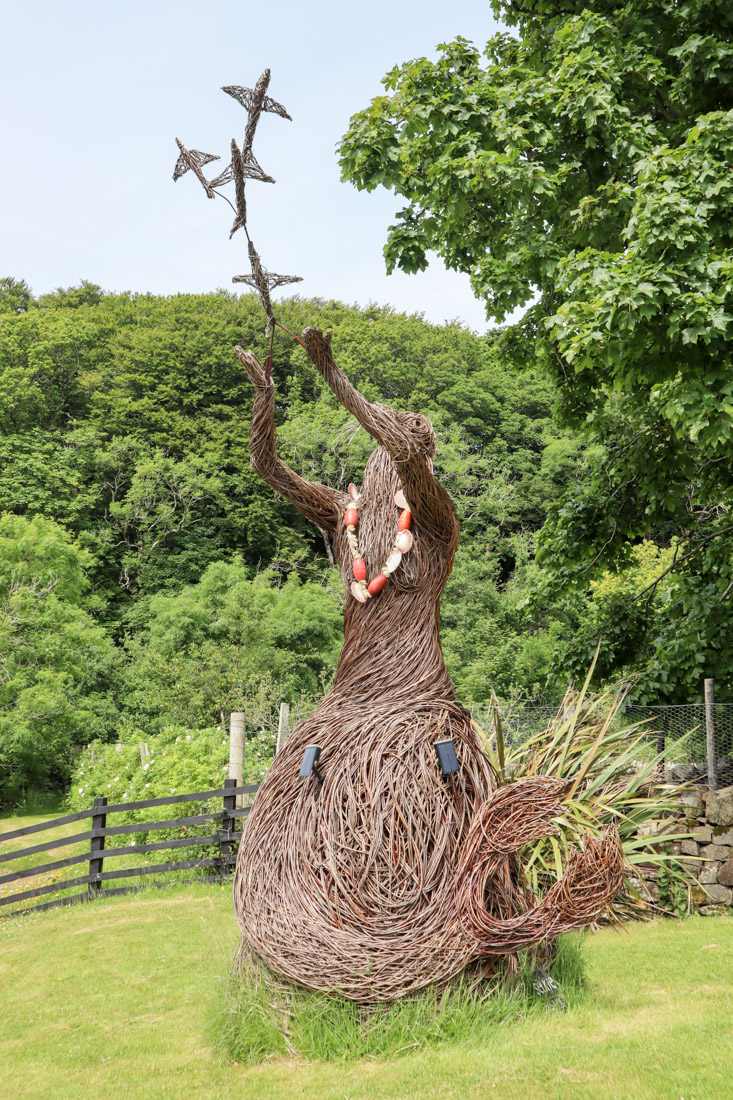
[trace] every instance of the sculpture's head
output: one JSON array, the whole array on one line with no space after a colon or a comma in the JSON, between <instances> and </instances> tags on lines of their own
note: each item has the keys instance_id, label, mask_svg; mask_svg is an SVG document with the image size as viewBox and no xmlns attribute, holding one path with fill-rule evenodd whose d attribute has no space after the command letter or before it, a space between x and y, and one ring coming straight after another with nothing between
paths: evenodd
<instances>
[{"instance_id":1,"label":"sculpture's head","mask_svg":"<svg viewBox=\"0 0 733 1100\"><path fill-rule=\"evenodd\" d=\"M435 453L436 443L435 433L431 423L425 416L416 413L397 411L386 405L378 405L380 409L388 412L397 422L405 437L404 455L419 454L424 455L427 470L432 472L432 457ZM401 488L401 483L395 462L387 448L380 444L371 454L365 467L361 492L368 497L380 496L383 492L392 497L396 489Z\"/></svg>"},{"instance_id":2,"label":"sculpture's head","mask_svg":"<svg viewBox=\"0 0 733 1100\"><path fill-rule=\"evenodd\" d=\"M409 433L410 440L414 440L416 449L423 452L427 456L431 458L435 454L436 444L436 437L432 424L425 415L415 413L390 410L402 429Z\"/></svg>"}]
</instances>

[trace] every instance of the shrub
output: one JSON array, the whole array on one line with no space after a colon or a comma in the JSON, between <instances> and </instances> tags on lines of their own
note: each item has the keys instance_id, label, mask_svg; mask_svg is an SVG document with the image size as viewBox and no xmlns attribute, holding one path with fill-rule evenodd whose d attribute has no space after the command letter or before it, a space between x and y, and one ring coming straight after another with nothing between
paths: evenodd
<instances>
[{"instance_id":1,"label":"shrub","mask_svg":"<svg viewBox=\"0 0 733 1100\"><path fill-rule=\"evenodd\" d=\"M690 878L669 851L665 851L649 827L651 822L676 816L679 807L673 798L674 786L658 780L662 756L650 751L649 728L638 723L625 723L619 715L629 685L621 684L592 694L587 691L594 667L594 661L581 691L568 690L553 721L545 729L522 741L505 744L497 707L493 707L494 729L489 733L482 731L486 750L501 783L542 774L567 781L562 801L563 815L555 821L559 834L535 841L524 848L523 859L533 891L542 893L562 876L574 849L581 846L584 834L596 836L609 824L616 824L624 851L626 868L624 886L608 911L611 917L641 916L648 907L633 883L639 863L665 869L664 881L676 896L683 887L685 892ZM689 832L665 832L664 844L689 837ZM674 755L675 744L665 750Z\"/></svg>"},{"instance_id":2,"label":"shrub","mask_svg":"<svg viewBox=\"0 0 733 1100\"><path fill-rule=\"evenodd\" d=\"M138 729L127 742L114 744L91 743L79 757L73 776L68 801L71 810L79 810L90 806L94 798L103 795L112 803L143 800L214 788L222 785L228 758L228 735L221 727L193 730L183 727L169 727L151 737ZM141 744L147 744L148 756L144 760L141 754Z\"/></svg>"},{"instance_id":3,"label":"shrub","mask_svg":"<svg viewBox=\"0 0 733 1100\"><path fill-rule=\"evenodd\" d=\"M228 769L229 739L227 731L220 727L198 730L170 727L147 739L139 730L133 740L115 745L92 744L81 754L74 775L74 784L68 798L69 808L73 810L88 808L96 796L105 795L110 803L132 802L221 788ZM200 800L119 812L107 823L117 825L195 816L222 810L219 798L214 800ZM198 824L187 824L168 829L138 832L113 838L109 846L139 847L148 843L178 838L214 835L220 826L216 820ZM246 745L247 782L260 782L275 750L272 731L264 729L252 734ZM161 850L136 854L133 860L151 864L211 857L214 853L209 842L201 845L193 844L178 851ZM147 745L147 757L141 758L140 742ZM199 868L202 875L211 874L209 868Z\"/></svg>"}]
</instances>

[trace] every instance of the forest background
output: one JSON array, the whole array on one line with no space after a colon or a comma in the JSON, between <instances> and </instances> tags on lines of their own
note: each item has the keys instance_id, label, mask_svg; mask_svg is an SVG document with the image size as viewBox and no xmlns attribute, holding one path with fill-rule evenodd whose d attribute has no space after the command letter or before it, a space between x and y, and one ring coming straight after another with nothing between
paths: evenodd
<instances>
[{"instance_id":1,"label":"forest background","mask_svg":"<svg viewBox=\"0 0 733 1100\"><path fill-rule=\"evenodd\" d=\"M457 324L438 326L388 309L297 297L282 302L279 317L294 332L311 323L332 331L336 358L367 397L427 413L437 432L436 474L454 497L463 535L441 613L447 665L463 701L557 701L570 679L583 675L601 638L596 682L632 674L634 700L659 704L699 700L703 675L716 677L720 702L728 701L731 665L733 390L730 357L733 18L721 3L577 3L494 4L514 33L495 35L483 54L461 38L445 46L437 61L412 61L387 74L384 94L353 119L340 149L343 176L363 188L386 186L407 200L384 248L388 265L420 271L430 248L469 277L497 321L519 306L528 307L521 322L480 337ZM219 725L230 710L256 711L263 699L301 701L324 692L338 659L343 595L326 540L248 470L247 433L253 394L231 350L236 342L264 354L260 309L253 296L108 294L89 282L35 298L23 279L7 276L0 289L0 800L16 802L33 789L65 789L77 744L136 740L172 728L194 731ZM296 344L277 341L274 367L280 452L303 475L341 487L359 479L371 443L337 404Z\"/></svg>"}]
</instances>

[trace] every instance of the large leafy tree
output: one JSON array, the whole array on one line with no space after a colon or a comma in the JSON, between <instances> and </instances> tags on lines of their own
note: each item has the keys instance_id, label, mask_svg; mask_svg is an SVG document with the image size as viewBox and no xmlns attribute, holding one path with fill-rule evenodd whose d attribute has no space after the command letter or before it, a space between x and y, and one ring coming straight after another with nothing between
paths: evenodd
<instances>
[{"instance_id":1,"label":"large leafy tree","mask_svg":"<svg viewBox=\"0 0 733 1100\"><path fill-rule=\"evenodd\" d=\"M6 514L0 516L0 804L21 800L31 790L57 789L69 779L73 762L73 747L95 737L105 739L113 733L117 716L111 690L121 662L109 636L92 618L96 602L90 595L86 572L92 561L57 523L39 516L32 519Z\"/></svg>"},{"instance_id":2,"label":"large leafy tree","mask_svg":"<svg viewBox=\"0 0 733 1100\"><path fill-rule=\"evenodd\" d=\"M333 672L341 645L341 611L335 589L312 582L302 583L294 572L280 585L275 572L265 571L250 580L241 559L209 565L196 585L188 586L175 595L158 595L151 600L137 631L127 642L128 662L124 674L124 730L137 726L153 731L174 723L192 728L214 725L233 710L249 710L251 700L264 682L274 699L291 699L303 694L317 695Z\"/></svg>"},{"instance_id":3,"label":"large leafy tree","mask_svg":"<svg viewBox=\"0 0 733 1100\"><path fill-rule=\"evenodd\" d=\"M429 249L439 253L450 267L467 272L489 315L501 320L515 307L528 306L515 347L532 346L558 385L558 416L598 443L584 479L556 502L540 539L540 557L555 582L586 584L596 572L628 562L632 546L646 536L673 550L674 595L654 619L655 653L666 661L669 698L697 690L703 673L727 681L733 668L733 636L726 626L733 596L733 376L730 341L733 306L733 10L725 0L496 0L493 11L516 30L492 37L483 56L463 38L442 47L437 61L421 59L397 67L385 77L386 93L353 118L340 150L344 176L363 189L384 185L406 199L384 247L388 268L424 269Z\"/></svg>"}]
</instances>

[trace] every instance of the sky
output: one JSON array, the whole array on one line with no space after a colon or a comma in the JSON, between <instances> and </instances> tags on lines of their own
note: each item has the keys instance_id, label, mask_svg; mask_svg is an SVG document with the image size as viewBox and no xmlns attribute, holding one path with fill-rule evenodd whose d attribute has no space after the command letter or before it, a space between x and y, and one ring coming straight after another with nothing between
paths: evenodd
<instances>
[{"instance_id":1,"label":"sky","mask_svg":"<svg viewBox=\"0 0 733 1100\"><path fill-rule=\"evenodd\" d=\"M303 277L299 293L358 304L385 303L437 323L458 319L479 333L487 328L483 306L473 298L467 276L447 271L436 257L425 274L386 276L382 251L388 227L403 201L382 189L370 195L340 181L336 145L353 114L382 92L381 78L391 67L415 57L436 55L436 45L461 35L482 46L497 29L486 0L401 0L348 4L341 0L282 0L278 4L225 0L209 5L188 0L127 0L123 3L37 0L30 5L4 4L0 42L0 146L4 160L0 180L0 274L25 279L37 295L87 279L109 290L170 294L231 288L231 275L249 272L242 232L229 239L232 212L222 199L209 200L190 172L173 184L177 137L188 147L219 154L225 164L232 136L241 144L247 113L219 88L226 83L251 87L266 66L273 72L268 94L288 108L292 123L270 114L261 115L254 147L258 161L277 184L248 184L249 228L266 268Z\"/></svg>"}]
</instances>

